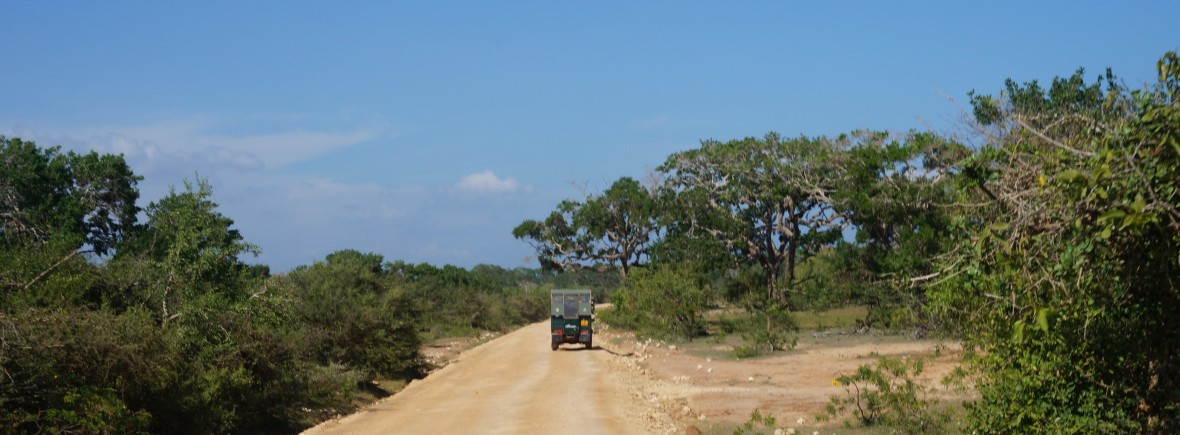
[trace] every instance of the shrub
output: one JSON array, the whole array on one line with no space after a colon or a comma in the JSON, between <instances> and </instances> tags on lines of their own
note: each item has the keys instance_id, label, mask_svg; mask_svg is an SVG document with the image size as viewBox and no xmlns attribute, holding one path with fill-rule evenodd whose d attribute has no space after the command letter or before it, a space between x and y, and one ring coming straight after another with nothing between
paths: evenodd
<instances>
[{"instance_id":1,"label":"shrub","mask_svg":"<svg viewBox=\"0 0 1180 435\"><path fill-rule=\"evenodd\" d=\"M420 376L425 364L418 350L422 342L418 332L419 307L396 286L395 282L373 272L362 262L351 263L327 262L296 270L274 282L277 290L290 299L292 320L307 344L312 360L320 364L343 363L365 370L370 377L380 376L399 379Z\"/></svg>"},{"instance_id":2,"label":"shrub","mask_svg":"<svg viewBox=\"0 0 1180 435\"><path fill-rule=\"evenodd\" d=\"M776 418L768 413L764 415L756 408L751 414L750 418L733 432L734 435L752 435L768 433L778 433L775 427L777 423Z\"/></svg>"},{"instance_id":3,"label":"shrub","mask_svg":"<svg viewBox=\"0 0 1180 435\"><path fill-rule=\"evenodd\" d=\"M971 97L978 123L988 130L988 143L963 164L959 182L961 199L948 252L940 261L946 273L925 292L932 312L965 336L968 348L977 351L969 361L981 398L968 406L972 432L1013 433L1032 427L1051 433L1180 433L1180 333L1180 288L1175 277L1180 276L1180 98L1180 55L1171 51L1157 62L1158 82L1141 90L1127 90L1112 74L1088 84L1081 70L1069 77L1054 79L1050 86L1007 80L1005 92L997 97L978 95Z\"/></svg>"},{"instance_id":4,"label":"shrub","mask_svg":"<svg viewBox=\"0 0 1180 435\"><path fill-rule=\"evenodd\" d=\"M737 322L738 330L747 345L735 347L735 356L742 357L749 357L793 348L796 344L796 339L793 334L799 329L786 304L776 300L769 300L753 295L749 295L744 302L749 314Z\"/></svg>"},{"instance_id":5,"label":"shrub","mask_svg":"<svg viewBox=\"0 0 1180 435\"><path fill-rule=\"evenodd\" d=\"M708 302L707 292L692 277L673 267L664 266L651 269L634 269L628 278L625 287L614 294L615 309L613 313L605 313L605 320L620 326L632 328L643 333L658 336L672 336L691 340L703 331L703 323L702 314Z\"/></svg>"},{"instance_id":6,"label":"shrub","mask_svg":"<svg viewBox=\"0 0 1180 435\"><path fill-rule=\"evenodd\" d=\"M929 390L914 379L923 371L924 359L901 359L882 357L873 365L862 365L854 373L837 377L832 384L845 387L845 396L833 396L826 408L826 413L816 418L823 420L850 413L864 426L882 425L906 433L943 433L946 429L947 419L929 411L937 401L928 397Z\"/></svg>"},{"instance_id":7,"label":"shrub","mask_svg":"<svg viewBox=\"0 0 1180 435\"><path fill-rule=\"evenodd\" d=\"M148 398L167 385L168 360L167 351L150 316L141 312L120 316L78 309L31 309L12 314L0 314L0 399L0 427L2 431L39 432L135 433L147 430L152 417L145 406Z\"/></svg>"}]
</instances>

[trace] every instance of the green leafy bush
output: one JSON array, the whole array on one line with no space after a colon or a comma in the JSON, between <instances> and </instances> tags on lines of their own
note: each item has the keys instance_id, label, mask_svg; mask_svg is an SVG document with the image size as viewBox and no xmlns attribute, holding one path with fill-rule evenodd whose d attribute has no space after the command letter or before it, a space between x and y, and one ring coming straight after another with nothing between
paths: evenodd
<instances>
[{"instance_id":1,"label":"green leafy bush","mask_svg":"<svg viewBox=\"0 0 1180 435\"><path fill-rule=\"evenodd\" d=\"M643 334L661 337L674 337L690 340L702 333L703 329L702 315L709 301L707 293L694 278L680 270L672 267L658 267L650 269L636 269L632 271L623 288L614 294L613 301L615 305L614 310L604 311L603 317L606 322L637 330Z\"/></svg>"},{"instance_id":2,"label":"green leafy bush","mask_svg":"<svg viewBox=\"0 0 1180 435\"><path fill-rule=\"evenodd\" d=\"M777 419L769 414L762 414L759 409L755 409L748 420L740 426L734 430L733 435L749 435L772 434L777 433L776 429Z\"/></svg>"},{"instance_id":3,"label":"green leafy bush","mask_svg":"<svg viewBox=\"0 0 1180 435\"><path fill-rule=\"evenodd\" d=\"M1174 52L1165 54L1157 64L1160 81L1145 89L1130 91L1109 73L1088 84L1081 71L1043 87L1035 81L1021 84L1009 79L1000 97L973 95L977 121L989 138L989 144L965 162L958 183L962 206L954 221L953 246L943 257L946 274L926 292L932 311L966 337L980 400L967 404L973 432L1010 434L1031 428L1052 433L1175 433L1180 431L1180 333L1180 289L1175 278L1180 275L1180 73L1180 57Z\"/></svg>"},{"instance_id":4,"label":"green leafy bush","mask_svg":"<svg viewBox=\"0 0 1180 435\"><path fill-rule=\"evenodd\" d=\"M132 313L122 316L71 308L53 310L31 309L10 314L0 313L0 406L0 428L15 432L70 431L117 433L133 433L147 430L151 416L145 409L145 399L167 385L167 352L154 324L146 313Z\"/></svg>"},{"instance_id":5,"label":"green leafy bush","mask_svg":"<svg viewBox=\"0 0 1180 435\"><path fill-rule=\"evenodd\" d=\"M292 319L314 361L322 365L341 363L364 369L370 377L402 378L419 376L425 367L418 350L421 345L418 329L418 306L399 288L397 283L379 269L374 271L372 265L359 259L339 255L273 280L274 290L290 304Z\"/></svg>"},{"instance_id":6,"label":"green leafy bush","mask_svg":"<svg viewBox=\"0 0 1180 435\"><path fill-rule=\"evenodd\" d=\"M882 357L873 365L862 365L854 373L840 376L833 380L833 385L845 387L845 396L832 396L825 413L816 418L823 420L850 414L864 426L882 425L906 433L945 433L948 421L944 416L930 411L937 401L929 397L929 389L915 380L922 372L924 363L923 359L901 359Z\"/></svg>"},{"instance_id":7,"label":"green leafy bush","mask_svg":"<svg viewBox=\"0 0 1180 435\"><path fill-rule=\"evenodd\" d=\"M786 304L777 300L768 300L755 295L748 295L744 302L746 309L746 314L736 319L729 328L740 334L746 344L735 346L734 355L738 357L750 357L772 353L779 350L793 349L797 342L794 332L798 331L798 327Z\"/></svg>"}]
</instances>

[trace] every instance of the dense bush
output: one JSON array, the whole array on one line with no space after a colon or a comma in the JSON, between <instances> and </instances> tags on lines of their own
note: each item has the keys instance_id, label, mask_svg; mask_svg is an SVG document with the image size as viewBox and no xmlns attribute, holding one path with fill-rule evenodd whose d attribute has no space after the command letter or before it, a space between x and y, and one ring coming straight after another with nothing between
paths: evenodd
<instances>
[{"instance_id":1,"label":"dense bush","mask_svg":"<svg viewBox=\"0 0 1180 435\"><path fill-rule=\"evenodd\" d=\"M217 209L209 184L200 179L146 207L147 223L135 224L135 178L117 156L59 154L16 139L0 138L0 158L8 164L0 172L0 329L0 433L294 433L332 416L354 410L358 388L371 389L371 379L413 379L427 369L419 353L423 332L509 328L547 315L546 286L555 276L527 270L508 271L488 266L476 273L453 267L423 265L399 269L378 255L346 250L330 254L325 260L273 278L266 267L246 265L240 257L258 252ZM98 190L117 196L92 196Z\"/></svg>"},{"instance_id":2,"label":"dense bush","mask_svg":"<svg viewBox=\"0 0 1180 435\"><path fill-rule=\"evenodd\" d=\"M352 410L357 387L377 378L402 379L420 376L426 367L418 351L422 343L421 304L411 299L413 284L390 274L378 258L376 268L344 250L323 261L265 281L244 276L236 281L247 287L233 291L200 291L181 285L170 288L177 298L160 297L166 279L159 263L124 257L96 267L85 262L58 268L54 279L44 280L35 288L67 288L70 296L56 301L22 297L22 291L4 293L10 303L0 316L0 432L197 433L297 431L326 418ZM469 306L485 320L471 326L503 328L544 318L547 314L547 286L532 286L526 289L467 290Z\"/></svg>"},{"instance_id":3,"label":"dense bush","mask_svg":"<svg viewBox=\"0 0 1180 435\"><path fill-rule=\"evenodd\" d=\"M633 269L627 279L625 286L613 296L614 309L603 313L605 321L625 327L636 329L644 334L659 336L667 334L679 338L690 340L704 331L702 315L709 302L707 293L694 278L683 271L672 267L660 267L651 269Z\"/></svg>"},{"instance_id":4,"label":"dense bush","mask_svg":"<svg viewBox=\"0 0 1180 435\"><path fill-rule=\"evenodd\" d=\"M291 307L291 316L312 360L321 364L339 363L362 369L371 377L401 378L418 376L424 368L418 350L421 345L418 329L418 314L414 305L392 279L383 273L379 255L375 264L367 264L358 257L348 257L337 253L309 267L302 267L285 276L273 278L269 284L273 292Z\"/></svg>"},{"instance_id":5,"label":"dense bush","mask_svg":"<svg viewBox=\"0 0 1180 435\"><path fill-rule=\"evenodd\" d=\"M167 346L150 317L141 312L119 315L74 308L45 309L33 308L10 313L0 313L0 402L5 412L0 413L0 426L5 432L70 431L91 432L131 432L148 430L152 415L143 409L150 396L168 387L169 360Z\"/></svg>"},{"instance_id":6,"label":"dense bush","mask_svg":"<svg viewBox=\"0 0 1180 435\"><path fill-rule=\"evenodd\" d=\"M1109 72L1097 82L1087 83L1080 71L1072 77L1055 79L1047 89L1034 82L1019 84L1009 81L1001 97L974 96L976 118L991 140L964 167L961 181L964 206L955 221L954 248L945 256L946 276L928 292L933 309L966 336L981 398L968 406L975 430L982 433L1013 433L1031 428L1054 433L1180 432L1180 316L1180 261L1180 58L1173 51L1159 60L1159 82L1147 89L1128 91Z\"/></svg>"},{"instance_id":7,"label":"dense bush","mask_svg":"<svg viewBox=\"0 0 1180 435\"><path fill-rule=\"evenodd\" d=\"M407 298L413 301L422 317L423 332L427 338L469 334L479 330L504 330L513 326L542 320L548 317L548 290L554 286L553 282L568 282L569 278L547 272L523 270L509 270L487 265L477 266L470 272L454 266L437 267L429 264L409 264L398 261L386 264L387 274L403 288Z\"/></svg>"}]
</instances>

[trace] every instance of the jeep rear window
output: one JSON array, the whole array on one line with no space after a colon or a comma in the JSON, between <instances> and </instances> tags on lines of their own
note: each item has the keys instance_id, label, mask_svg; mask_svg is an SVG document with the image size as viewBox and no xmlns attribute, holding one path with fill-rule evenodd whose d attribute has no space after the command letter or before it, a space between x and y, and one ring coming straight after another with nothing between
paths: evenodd
<instances>
[{"instance_id":1,"label":"jeep rear window","mask_svg":"<svg viewBox=\"0 0 1180 435\"><path fill-rule=\"evenodd\" d=\"M565 295L564 302L564 318L578 318L578 304L577 295L571 295Z\"/></svg>"}]
</instances>

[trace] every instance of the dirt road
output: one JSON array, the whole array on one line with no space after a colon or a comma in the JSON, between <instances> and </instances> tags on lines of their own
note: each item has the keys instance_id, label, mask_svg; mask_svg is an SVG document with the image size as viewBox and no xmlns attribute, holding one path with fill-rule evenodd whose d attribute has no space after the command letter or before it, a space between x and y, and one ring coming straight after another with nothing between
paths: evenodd
<instances>
[{"instance_id":1,"label":"dirt road","mask_svg":"<svg viewBox=\"0 0 1180 435\"><path fill-rule=\"evenodd\" d=\"M845 394L844 389L831 384L834 378L876 361L879 356L928 357L922 381L933 387L958 364L962 352L957 343L911 339L896 335L860 334L815 334L792 350L758 358L734 359L732 346L704 339L675 346L650 340L636 341L632 334L599 322L594 341L609 349L584 350L581 345L565 345L556 353L549 349L547 321L523 328L463 352L447 366L409 385L406 389L355 414L321 424L304 434L534 434L558 432L588 434L675 434L698 428L704 433L730 433L748 419L754 408L778 417L784 432L809 433L843 427L842 421L820 422L814 419L833 395ZM964 400L940 389L934 395L943 399Z\"/></svg>"},{"instance_id":2,"label":"dirt road","mask_svg":"<svg viewBox=\"0 0 1180 435\"><path fill-rule=\"evenodd\" d=\"M556 352L549 349L548 321L525 327L463 353L458 360L422 380L413 382L404 390L353 415L324 423L309 430L304 434L532 434L555 433L608 434L649 433L636 409L637 401L624 390L626 383L618 382L608 363L611 355L602 349L586 350L580 345L565 345Z\"/></svg>"}]
</instances>

